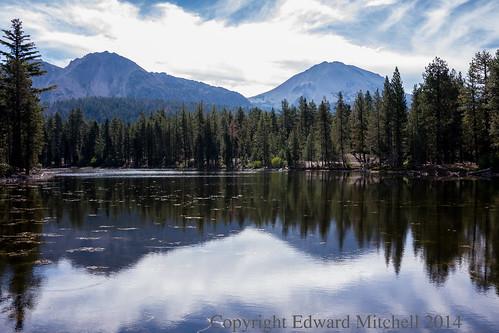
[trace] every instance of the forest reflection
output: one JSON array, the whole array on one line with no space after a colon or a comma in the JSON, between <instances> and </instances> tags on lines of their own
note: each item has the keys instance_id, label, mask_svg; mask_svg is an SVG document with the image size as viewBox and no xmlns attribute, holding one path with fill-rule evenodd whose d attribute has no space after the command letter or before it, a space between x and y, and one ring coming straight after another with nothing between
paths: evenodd
<instances>
[{"instance_id":1,"label":"forest reflection","mask_svg":"<svg viewBox=\"0 0 499 333\"><path fill-rule=\"evenodd\" d=\"M177 246L194 245L215 237L226 237L249 226L274 230L286 241L294 234L300 239L310 239L311 235L318 235L316 242L335 243L342 252L349 234L353 235L355 248L381 251L397 275L403 270L402 257L407 250L422 259L428 279L437 286L442 285L457 267L465 265L478 293L493 289L498 293L499 228L498 219L499 188L497 180L439 180L340 174L323 172L289 172L291 173L211 174L156 178L59 178L53 181L32 185L0 186L0 306L18 330L22 330L25 315L36 302L36 293L44 278L37 268L66 258L96 274L112 274L133 264L150 251L173 251ZM331 260L337 258L309 247L309 254Z\"/></svg>"}]
</instances>

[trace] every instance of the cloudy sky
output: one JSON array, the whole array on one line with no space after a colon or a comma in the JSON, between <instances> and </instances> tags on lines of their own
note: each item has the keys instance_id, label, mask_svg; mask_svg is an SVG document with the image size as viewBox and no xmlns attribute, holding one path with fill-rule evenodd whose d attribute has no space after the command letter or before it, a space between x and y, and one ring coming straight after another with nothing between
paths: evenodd
<instances>
[{"instance_id":1,"label":"cloudy sky","mask_svg":"<svg viewBox=\"0 0 499 333\"><path fill-rule=\"evenodd\" d=\"M90 52L113 51L131 59L147 70L167 73L229 88L250 96L267 91L296 73L322 61L340 61L358 66L384 75L391 74L395 66L399 66L407 91L419 81L425 65L435 56L444 57L452 67L464 71L476 50L499 48L499 0L243 0L128 0L0 0L0 26L6 28L13 17L20 17L46 60L60 66L66 66L71 59L82 56Z\"/></svg>"}]
</instances>

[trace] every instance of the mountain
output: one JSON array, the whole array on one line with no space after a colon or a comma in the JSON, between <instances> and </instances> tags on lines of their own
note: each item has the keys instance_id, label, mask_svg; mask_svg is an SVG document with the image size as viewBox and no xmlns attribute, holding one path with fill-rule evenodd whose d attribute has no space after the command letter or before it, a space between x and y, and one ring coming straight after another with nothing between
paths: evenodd
<instances>
[{"instance_id":1,"label":"mountain","mask_svg":"<svg viewBox=\"0 0 499 333\"><path fill-rule=\"evenodd\" d=\"M250 106L249 101L239 93L219 87L215 87L201 82L180 78L163 73L148 72L132 61L115 53L104 52L100 53L92 53L74 60L66 68L61 68L48 63L43 63L43 68L47 71L46 75L34 79L34 87L44 87L50 85L57 85L55 90L42 94L41 98L43 102L51 103L57 101L90 97L117 97L185 102L203 102L207 104L230 106Z\"/></svg>"},{"instance_id":2,"label":"mountain","mask_svg":"<svg viewBox=\"0 0 499 333\"><path fill-rule=\"evenodd\" d=\"M282 99L287 99L290 103L295 104L302 95L309 100L314 100L317 104L325 97L331 102L336 102L338 92L342 92L346 101L350 103L354 100L355 96L360 90L365 91L369 90L372 94L377 89L382 90L384 81L384 78L378 74L362 69L352 65L347 65L341 62L336 61L334 62L323 62L313 66L305 71L295 75L277 87L265 93L249 98L253 104L262 108L267 109L274 107L280 109Z\"/></svg>"}]
</instances>

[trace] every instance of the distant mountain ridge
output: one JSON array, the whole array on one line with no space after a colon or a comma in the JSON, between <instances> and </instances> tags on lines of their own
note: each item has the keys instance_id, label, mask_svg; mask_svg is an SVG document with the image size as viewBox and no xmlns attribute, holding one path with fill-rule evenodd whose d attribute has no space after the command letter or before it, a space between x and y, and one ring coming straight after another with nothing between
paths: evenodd
<instances>
[{"instance_id":1,"label":"distant mountain ridge","mask_svg":"<svg viewBox=\"0 0 499 333\"><path fill-rule=\"evenodd\" d=\"M272 108L279 110L283 99L295 105L301 96L319 103L324 97L332 103L336 102L338 93L342 92L346 102L351 104L359 91L383 90L384 78L380 75L355 66L336 61L330 62L325 61L293 76L270 91L248 98L237 92L196 81L185 79L162 73L148 72L134 62L118 54L106 52L91 53L71 61L64 69L44 61L43 68L47 71L46 75L34 78L34 87L58 86L55 90L41 94L41 101L51 105L57 102L69 101L52 110L56 110L77 104L84 106L87 98L125 98L123 104L133 104L135 109L146 110L155 105L181 105L181 103L203 103L210 105L233 107L259 107L268 110ZM106 109L115 101L106 100ZM93 104L95 110L95 100L89 100ZM410 105L410 95L406 96ZM132 119L135 115L126 115ZM159 103L164 100L167 104Z\"/></svg>"},{"instance_id":2,"label":"distant mountain ridge","mask_svg":"<svg viewBox=\"0 0 499 333\"><path fill-rule=\"evenodd\" d=\"M118 97L185 102L203 102L209 104L229 106L250 106L250 102L242 94L220 87L216 87L197 81L180 78L163 73L148 72L132 61L115 53L105 52L91 53L71 61L69 65L63 68L44 62L43 67L47 74L34 79L34 87L42 87L53 85L58 86L55 90L42 94L41 98L43 102L51 103L57 101L90 97Z\"/></svg>"},{"instance_id":3,"label":"distant mountain ridge","mask_svg":"<svg viewBox=\"0 0 499 333\"><path fill-rule=\"evenodd\" d=\"M331 102L336 102L338 93L341 92L348 103L353 102L355 96L360 90L374 92L376 89L383 90L384 78L378 74L368 71L352 65L347 65L341 62L335 61L333 62L325 62L315 65L304 71L293 76L275 88L269 91L250 98L249 99L254 105L266 109L273 108L280 108L282 99L287 99L289 103L296 104L301 96L319 103L324 97Z\"/></svg>"}]
</instances>

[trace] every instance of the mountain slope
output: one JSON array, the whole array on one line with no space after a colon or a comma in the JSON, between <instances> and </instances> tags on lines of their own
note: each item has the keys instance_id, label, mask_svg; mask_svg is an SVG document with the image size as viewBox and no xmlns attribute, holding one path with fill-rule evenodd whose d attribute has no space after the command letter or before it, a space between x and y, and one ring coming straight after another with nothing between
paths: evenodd
<instances>
[{"instance_id":1,"label":"mountain slope","mask_svg":"<svg viewBox=\"0 0 499 333\"><path fill-rule=\"evenodd\" d=\"M154 73L148 72L130 60L114 53L104 52L100 53L92 53L74 60L65 69L47 63L43 66L47 74L34 80L34 86L41 87L54 84L58 87L50 92L44 93L41 97L42 101L50 103L56 101L79 98L92 97L120 97L185 102L202 102L210 104L233 106L248 106L249 102L245 97L238 93L220 87L216 87L203 83L176 77L163 73Z\"/></svg>"},{"instance_id":2,"label":"mountain slope","mask_svg":"<svg viewBox=\"0 0 499 333\"><path fill-rule=\"evenodd\" d=\"M290 103L295 104L301 95L310 100L314 100L317 104L325 97L331 102L335 102L338 94L341 90L347 102L352 102L359 90L373 92L377 89L382 90L384 81L383 77L375 73L364 70L355 66L349 65L336 61L334 62L324 62L313 66L305 71L295 75L277 87L265 93L249 98L254 105L267 109L272 107L279 108L282 100L287 99Z\"/></svg>"}]
</instances>

